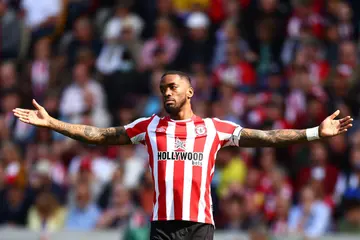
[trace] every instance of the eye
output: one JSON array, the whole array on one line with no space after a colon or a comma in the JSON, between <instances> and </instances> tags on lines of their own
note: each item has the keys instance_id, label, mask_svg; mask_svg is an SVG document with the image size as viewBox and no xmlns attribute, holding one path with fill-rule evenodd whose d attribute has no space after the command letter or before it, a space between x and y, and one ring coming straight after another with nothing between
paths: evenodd
<instances>
[{"instance_id":1,"label":"eye","mask_svg":"<svg viewBox=\"0 0 360 240\"><path fill-rule=\"evenodd\" d=\"M177 88L177 86L173 85L169 88L172 90L178 89Z\"/></svg>"}]
</instances>

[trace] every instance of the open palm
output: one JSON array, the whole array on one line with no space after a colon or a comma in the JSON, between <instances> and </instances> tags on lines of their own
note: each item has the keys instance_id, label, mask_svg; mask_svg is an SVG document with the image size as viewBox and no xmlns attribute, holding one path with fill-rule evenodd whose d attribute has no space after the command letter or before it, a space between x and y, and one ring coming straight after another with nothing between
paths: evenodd
<instances>
[{"instance_id":1,"label":"open palm","mask_svg":"<svg viewBox=\"0 0 360 240\"><path fill-rule=\"evenodd\" d=\"M319 129L319 133L320 137L330 137L338 135L343 133L347 131L348 129L352 127L352 125L353 119L349 116L337 120L335 119L340 113L339 109L333 113L333 114L329 116L320 124Z\"/></svg>"},{"instance_id":2,"label":"open palm","mask_svg":"<svg viewBox=\"0 0 360 240\"><path fill-rule=\"evenodd\" d=\"M49 122L50 117L46 110L41 106L34 100L32 101L33 105L35 106L36 110L32 110L26 109L17 108L13 110L15 116L19 118L20 121L37 126L43 127L47 127Z\"/></svg>"}]
</instances>

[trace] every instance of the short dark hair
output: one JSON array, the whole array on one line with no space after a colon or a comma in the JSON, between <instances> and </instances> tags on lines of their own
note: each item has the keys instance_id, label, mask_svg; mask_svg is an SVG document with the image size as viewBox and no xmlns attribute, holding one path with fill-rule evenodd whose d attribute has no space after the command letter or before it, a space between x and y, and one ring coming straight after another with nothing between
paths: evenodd
<instances>
[{"instance_id":1,"label":"short dark hair","mask_svg":"<svg viewBox=\"0 0 360 240\"><path fill-rule=\"evenodd\" d=\"M189 74L186 73L181 71L177 71L171 70L173 71L167 71L162 75L161 79L163 79L165 76L170 75L177 75L181 77L182 78L186 79L189 83L191 86L191 79L189 75Z\"/></svg>"}]
</instances>

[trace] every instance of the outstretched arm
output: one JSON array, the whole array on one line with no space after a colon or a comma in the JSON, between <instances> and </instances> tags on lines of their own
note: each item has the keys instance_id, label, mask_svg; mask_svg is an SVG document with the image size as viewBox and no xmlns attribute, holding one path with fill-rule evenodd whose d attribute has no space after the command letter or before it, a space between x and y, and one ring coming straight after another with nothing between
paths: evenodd
<instances>
[{"instance_id":1,"label":"outstretched arm","mask_svg":"<svg viewBox=\"0 0 360 240\"><path fill-rule=\"evenodd\" d=\"M22 109L18 108L13 110L15 116L19 118L23 122L36 126L41 127L45 127L51 129L71 138L77 140L87 143L92 144L117 145L131 144L131 141L126 132L124 127L99 128L91 126L86 125L72 124L60 121L50 116L43 107L38 104L34 99L33 104L37 110Z\"/></svg>"},{"instance_id":2,"label":"outstretched arm","mask_svg":"<svg viewBox=\"0 0 360 240\"><path fill-rule=\"evenodd\" d=\"M266 131L243 128L240 134L239 146L244 147L282 147L287 146L292 144L303 143L314 140L329 137L335 136L343 133L347 131L352 125L353 120L350 116L337 120L334 119L339 115L340 111L338 110L328 117L322 122L320 126L315 128L298 130L294 129L272 130Z\"/></svg>"}]
</instances>

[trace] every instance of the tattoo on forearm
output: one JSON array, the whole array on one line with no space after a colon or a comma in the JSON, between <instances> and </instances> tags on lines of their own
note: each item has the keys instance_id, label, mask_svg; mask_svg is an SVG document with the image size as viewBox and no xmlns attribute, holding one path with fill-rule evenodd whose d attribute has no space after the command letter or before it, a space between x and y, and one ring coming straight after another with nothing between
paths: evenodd
<instances>
[{"instance_id":1,"label":"tattoo on forearm","mask_svg":"<svg viewBox=\"0 0 360 240\"><path fill-rule=\"evenodd\" d=\"M284 130L272 130L266 131L250 129L243 129L241 133L239 145L243 147L281 147L286 146L290 144L302 143L307 141L306 130L282 129Z\"/></svg>"},{"instance_id":2,"label":"tattoo on forearm","mask_svg":"<svg viewBox=\"0 0 360 240\"><path fill-rule=\"evenodd\" d=\"M100 144L115 145L119 145L130 144L131 142L127 135L124 127L99 128L91 126L66 123L55 119L50 121L50 128L56 131L73 139L87 143L92 144Z\"/></svg>"}]
</instances>

